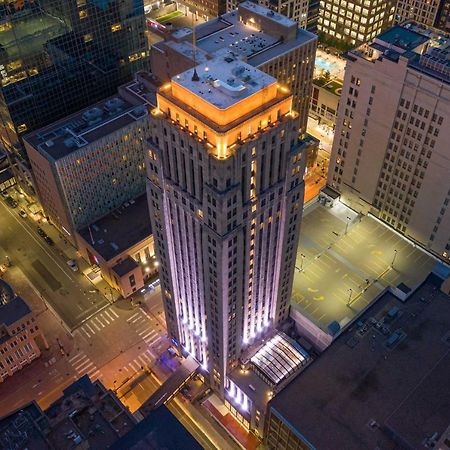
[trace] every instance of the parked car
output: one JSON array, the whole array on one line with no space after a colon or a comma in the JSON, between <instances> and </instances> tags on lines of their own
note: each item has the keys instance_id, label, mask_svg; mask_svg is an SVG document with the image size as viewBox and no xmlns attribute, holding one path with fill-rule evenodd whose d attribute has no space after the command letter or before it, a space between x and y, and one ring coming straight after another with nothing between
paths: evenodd
<instances>
[{"instance_id":1,"label":"parked car","mask_svg":"<svg viewBox=\"0 0 450 450\"><path fill-rule=\"evenodd\" d=\"M78 271L78 267L77 262L73 259L67 261L67 265L69 266L71 270L75 272Z\"/></svg>"},{"instance_id":2,"label":"parked car","mask_svg":"<svg viewBox=\"0 0 450 450\"><path fill-rule=\"evenodd\" d=\"M1 192L2 197L5 199L8 197L8 192L5 190Z\"/></svg>"},{"instance_id":3,"label":"parked car","mask_svg":"<svg viewBox=\"0 0 450 450\"><path fill-rule=\"evenodd\" d=\"M48 245L53 246L54 244L54 242L49 236L45 235L44 238L45 241Z\"/></svg>"},{"instance_id":4,"label":"parked car","mask_svg":"<svg viewBox=\"0 0 450 450\"><path fill-rule=\"evenodd\" d=\"M38 233L41 237L45 237L46 235L46 234L42 229L41 227L37 227L37 231Z\"/></svg>"},{"instance_id":5,"label":"parked car","mask_svg":"<svg viewBox=\"0 0 450 450\"><path fill-rule=\"evenodd\" d=\"M16 208L18 205L17 201L15 200L10 196L9 195L6 199L7 204L12 208Z\"/></svg>"},{"instance_id":6,"label":"parked car","mask_svg":"<svg viewBox=\"0 0 450 450\"><path fill-rule=\"evenodd\" d=\"M24 210L20 209L22 210L19 210L19 215L24 219L25 219L29 216L27 214Z\"/></svg>"}]
</instances>

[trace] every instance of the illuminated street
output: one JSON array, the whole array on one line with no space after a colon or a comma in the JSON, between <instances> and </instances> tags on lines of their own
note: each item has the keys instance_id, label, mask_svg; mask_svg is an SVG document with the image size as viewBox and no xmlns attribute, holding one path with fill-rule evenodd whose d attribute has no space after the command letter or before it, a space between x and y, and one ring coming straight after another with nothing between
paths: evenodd
<instances>
[{"instance_id":1,"label":"illuminated street","mask_svg":"<svg viewBox=\"0 0 450 450\"><path fill-rule=\"evenodd\" d=\"M94 313L106 307L109 303L106 297L95 291L95 287L79 272L73 272L67 264L68 257L64 256L65 251L73 251L68 244L64 244L58 237L57 233L47 224L40 225L53 239L58 244L50 247L37 233L38 223L30 216L24 220L18 215L19 208L12 209L5 205L4 201L0 199L0 262L4 262L7 255L13 265L21 269L37 293L43 297L62 319L69 329L73 329Z\"/></svg>"}]
</instances>

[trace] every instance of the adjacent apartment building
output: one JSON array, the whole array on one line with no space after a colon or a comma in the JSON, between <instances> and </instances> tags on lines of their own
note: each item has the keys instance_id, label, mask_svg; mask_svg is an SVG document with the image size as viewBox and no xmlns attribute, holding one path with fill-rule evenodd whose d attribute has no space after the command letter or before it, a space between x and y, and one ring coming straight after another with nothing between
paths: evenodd
<instances>
[{"instance_id":1,"label":"adjacent apartment building","mask_svg":"<svg viewBox=\"0 0 450 450\"><path fill-rule=\"evenodd\" d=\"M398 0L397 3L395 15L395 21L401 23L408 20L412 20L421 24L431 27L441 27L441 18L446 16L448 14L449 2L446 0ZM444 27L441 29L445 29L445 25Z\"/></svg>"},{"instance_id":2,"label":"adjacent apartment building","mask_svg":"<svg viewBox=\"0 0 450 450\"><path fill-rule=\"evenodd\" d=\"M37 323L31 309L23 299L15 294L13 290L7 283L0 279L0 383L10 376L19 371L25 366L41 355L41 348L48 348L48 344Z\"/></svg>"},{"instance_id":3,"label":"adjacent apartment building","mask_svg":"<svg viewBox=\"0 0 450 450\"><path fill-rule=\"evenodd\" d=\"M114 210L123 204L145 192L145 179L144 156L146 141L149 135L148 104L152 100L138 94L143 81L137 80L121 87L117 95L27 135L24 142L34 175L37 193L45 213L60 232L75 244L75 232Z\"/></svg>"},{"instance_id":4,"label":"adjacent apartment building","mask_svg":"<svg viewBox=\"0 0 450 450\"><path fill-rule=\"evenodd\" d=\"M240 4L236 10L197 26L195 30L195 48L192 44L193 36L191 29L180 29L171 34L170 38L153 45L151 53L151 72L159 79L164 82L201 62L206 63L218 56L228 53L274 77L281 83L289 87L293 96L293 107L300 114L299 126L301 134L305 132L311 94L317 39L315 35L305 30L298 29L298 24L284 16L262 6L247 1Z\"/></svg>"},{"instance_id":5,"label":"adjacent apartment building","mask_svg":"<svg viewBox=\"0 0 450 450\"><path fill-rule=\"evenodd\" d=\"M368 41L393 24L396 4L396 0L365 0L358 2L353 2L345 0L321 0L320 4L318 25L319 37L330 45L337 46L338 48L349 47Z\"/></svg>"},{"instance_id":6,"label":"adjacent apartment building","mask_svg":"<svg viewBox=\"0 0 450 450\"><path fill-rule=\"evenodd\" d=\"M110 0L106 1L86 0L47 0L38 2L28 1L11 2L0 10L1 25L0 38L0 144L7 150L10 163L20 184L25 187L30 187L32 182L27 159L22 143L22 136L114 94L118 86L131 80L136 71L147 68L148 48L145 32L145 20L143 2L132 0Z\"/></svg>"},{"instance_id":7,"label":"adjacent apartment building","mask_svg":"<svg viewBox=\"0 0 450 450\"><path fill-rule=\"evenodd\" d=\"M450 135L448 131L450 116L450 40L444 36L410 24L403 26L395 26L370 41L348 52L343 91L340 103L327 183L341 194L341 200L362 213L370 212L402 234L428 249L438 256L448 261L450 257Z\"/></svg>"},{"instance_id":8,"label":"adjacent apartment building","mask_svg":"<svg viewBox=\"0 0 450 450\"><path fill-rule=\"evenodd\" d=\"M303 206L305 157L298 138L298 113L293 110L291 93L273 77L245 62L230 49L221 55L177 75L158 92L157 106L151 113L153 133L148 145L147 160L147 191L156 252L160 265L160 275L168 332L181 351L193 355L209 375L212 388L235 405L238 398L250 409L249 400L235 393L229 374L236 367L243 352L269 334L276 325L288 317L290 296Z\"/></svg>"}]
</instances>

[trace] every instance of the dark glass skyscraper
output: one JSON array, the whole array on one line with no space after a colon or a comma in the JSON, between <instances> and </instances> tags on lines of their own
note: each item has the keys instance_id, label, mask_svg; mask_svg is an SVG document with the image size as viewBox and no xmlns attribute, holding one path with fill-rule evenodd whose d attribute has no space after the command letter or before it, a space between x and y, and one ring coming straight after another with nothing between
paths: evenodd
<instances>
[{"instance_id":1,"label":"dark glass skyscraper","mask_svg":"<svg viewBox=\"0 0 450 450\"><path fill-rule=\"evenodd\" d=\"M147 68L148 52L145 34L145 18L142 0L18 0L0 4L0 79L1 83L0 108L0 139L7 152L16 174L21 180L30 182L25 153L21 141L21 136L99 100L115 93L117 86L132 78L134 72Z\"/></svg>"}]
</instances>

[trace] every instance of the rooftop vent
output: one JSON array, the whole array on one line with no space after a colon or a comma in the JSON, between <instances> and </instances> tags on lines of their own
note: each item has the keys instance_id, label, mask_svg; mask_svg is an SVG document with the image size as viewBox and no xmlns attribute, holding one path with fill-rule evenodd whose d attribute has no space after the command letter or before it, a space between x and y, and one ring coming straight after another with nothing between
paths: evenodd
<instances>
[{"instance_id":1,"label":"rooftop vent","mask_svg":"<svg viewBox=\"0 0 450 450\"><path fill-rule=\"evenodd\" d=\"M218 80L215 80L213 84L215 88L216 88L223 93L229 96L233 97L237 97L241 95L246 89L245 85L239 84L240 85L229 84L233 81L229 80L226 80L229 82L225 82L221 80L217 79Z\"/></svg>"},{"instance_id":2,"label":"rooftop vent","mask_svg":"<svg viewBox=\"0 0 450 450\"><path fill-rule=\"evenodd\" d=\"M96 107L95 107L83 113L82 118L90 125L96 123L101 120L103 113L101 109Z\"/></svg>"},{"instance_id":3,"label":"rooftop vent","mask_svg":"<svg viewBox=\"0 0 450 450\"><path fill-rule=\"evenodd\" d=\"M121 111L124 105L124 101L117 97L115 97L105 102L105 104L104 108L110 113Z\"/></svg>"}]
</instances>

